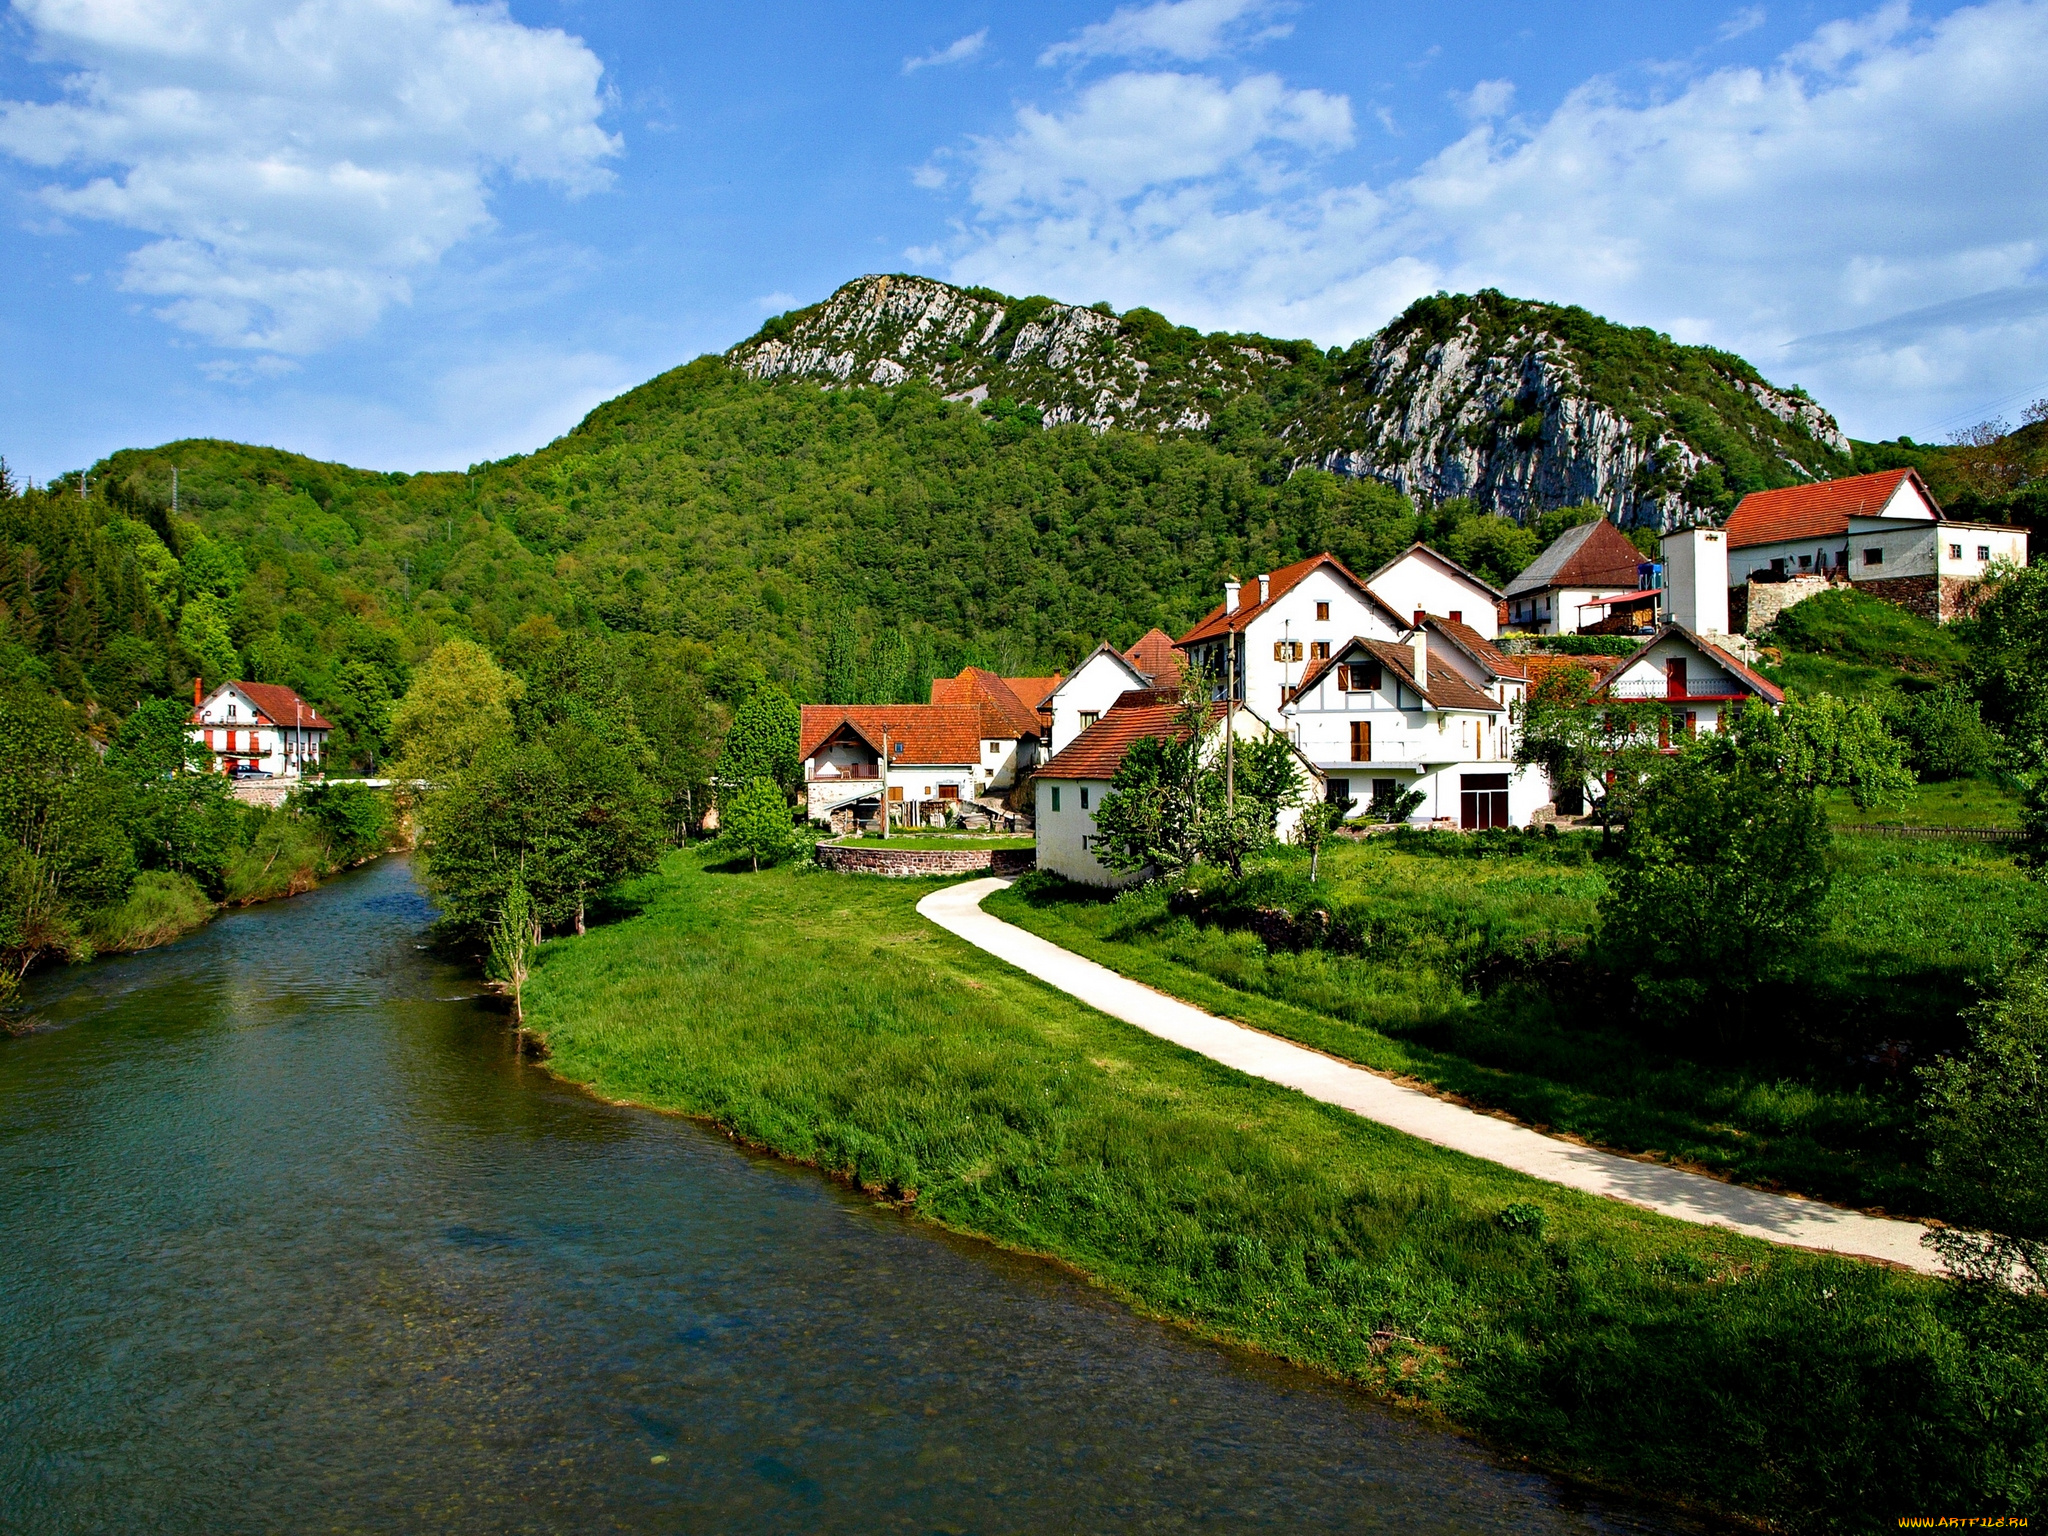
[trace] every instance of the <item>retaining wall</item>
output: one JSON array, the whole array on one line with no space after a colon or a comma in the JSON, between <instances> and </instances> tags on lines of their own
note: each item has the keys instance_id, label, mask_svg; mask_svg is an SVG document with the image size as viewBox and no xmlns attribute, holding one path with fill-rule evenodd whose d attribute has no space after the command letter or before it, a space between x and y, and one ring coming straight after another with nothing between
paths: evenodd
<instances>
[{"instance_id":1,"label":"retaining wall","mask_svg":"<svg viewBox=\"0 0 2048 1536\"><path fill-rule=\"evenodd\" d=\"M816 858L825 869L900 877L980 873L1012 876L1035 868L1036 855L1033 849L970 848L952 849L890 848L882 846L821 843L816 846Z\"/></svg>"}]
</instances>

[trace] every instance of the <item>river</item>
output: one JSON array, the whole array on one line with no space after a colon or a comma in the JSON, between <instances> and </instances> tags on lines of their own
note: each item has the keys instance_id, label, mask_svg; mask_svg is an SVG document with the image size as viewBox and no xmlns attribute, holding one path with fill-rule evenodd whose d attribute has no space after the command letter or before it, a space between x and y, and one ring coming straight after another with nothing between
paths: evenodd
<instances>
[{"instance_id":1,"label":"river","mask_svg":"<svg viewBox=\"0 0 2048 1536\"><path fill-rule=\"evenodd\" d=\"M1342 1386L1201 1342L1129 1314L1065 1272L944 1235L684 1121L599 1103L520 1058L471 977L423 946L431 913L402 860L388 859L299 898L234 915L167 949L36 976L28 1000L49 1029L0 1044L0 1523L6 1532L990 1532L1242 1530L1556 1533L1671 1529L1661 1516L1586 1500L1450 1434L1391 1413Z\"/></svg>"}]
</instances>

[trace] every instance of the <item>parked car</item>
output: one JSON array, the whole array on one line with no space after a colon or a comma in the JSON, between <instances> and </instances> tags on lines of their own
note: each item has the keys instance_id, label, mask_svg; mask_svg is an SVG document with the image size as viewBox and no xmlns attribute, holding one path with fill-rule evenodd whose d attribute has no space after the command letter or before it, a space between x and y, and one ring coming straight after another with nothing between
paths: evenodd
<instances>
[{"instance_id":1,"label":"parked car","mask_svg":"<svg viewBox=\"0 0 2048 1536\"><path fill-rule=\"evenodd\" d=\"M269 771L246 767L236 767L230 771L230 777L241 779L260 779L267 780L273 778L274 774Z\"/></svg>"}]
</instances>

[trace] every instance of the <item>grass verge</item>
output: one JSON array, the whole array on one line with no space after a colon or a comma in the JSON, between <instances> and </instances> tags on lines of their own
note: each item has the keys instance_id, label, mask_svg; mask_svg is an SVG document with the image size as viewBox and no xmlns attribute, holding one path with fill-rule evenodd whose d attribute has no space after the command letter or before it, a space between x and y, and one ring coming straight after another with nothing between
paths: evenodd
<instances>
[{"instance_id":1,"label":"grass verge","mask_svg":"<svg viewBox=\"0 0 2048 1536\"><path fill-rule=\"evenodd\" d=\"M528 1006L559 1073L604 1095L708 1118L750 1142L908 1200L929 1220L1072 1264L1142 1309L1343 1377L1479 1432L1561 1474L1791 1524L1875 1530L1903 1512L2027 1508L2044 1478L2048 1385L2033 1311L1853 1261L1792 1252L1554 1187L1413 1140L1184 1053L1012 972L915 916L930 881L870 882L799 869L718 875L694 852L673 855L637 889L638 917L544 948Z\"/></svg>"}]
</instances>

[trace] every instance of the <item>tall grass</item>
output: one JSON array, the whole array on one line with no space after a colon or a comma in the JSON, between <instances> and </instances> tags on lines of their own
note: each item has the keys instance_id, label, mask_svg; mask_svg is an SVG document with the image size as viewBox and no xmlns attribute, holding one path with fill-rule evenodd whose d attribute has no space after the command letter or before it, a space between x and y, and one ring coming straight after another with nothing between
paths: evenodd
<instances>
[{"instance_id":1,"label":"tall grass","mask_svg":"<svg viewBox=\"0 0 2048 1536\"><path fill-rule=\"evenodd\" d=\"M1533 838L1382 840L1340 848L1315 887L1301 878L1306 861L1283 857L1234 884L1209 871L1178 897L1153 888L1115 898L1039 878L990 899L989 910L1189 1001L1381 1070L1409 1076L1537 1126L1752 1183L1906 1214L1941 1215L1914 1127L1915 1065L1958 1042L1957 1014L2026 930L2048 925L2048 893L1995 848L1839 838L1826 929L1794 981L1765 995L1758 1012L1774 1022L1736 1051L1690 1033L1682 1024L1642 1015L1625 982L1602 971L1595 944L1604 875L1583 849Z\"/></svg>"},{"instance_id":2,"label":"tall grass","mask_svg":"<svg viewBox=\"0 0 2048 1536\"><path fill-rule=\"evenodd\" d=\"M545 948L527 1000L558 1071L604 1095L712 1118L741 1137L908 1201L930 1220L1073 1263L1140 1307L1333 1373L1451 1419L1565 1474L1813 1528L1877 1529L1902 1512L2026 1508L2042 1480L2048 1388L2034 1314L1995 1301L2004 1332L1986 1328L1968 1298L1922 1278L1778 1248L1563 1190L1418 1142L1177 1050L1016 974L915 917L930 881L871 882L795 871L719 876L686 852L640 886L640 916Z\"/></svg>"},{"instance_id":3,"label":"tall grass","mask_svg":"<svg viewBox=\"0 0 2048 1536\"><path fill-rule=\"evenodd\" d=\"M203 926L215 912L214 904L191 876L163 871L145 871L138 875L123 900L93 913L88 924L88 936L95 950L102 953L136 951L154 947Z\"/></svg>"}]
</instances>

